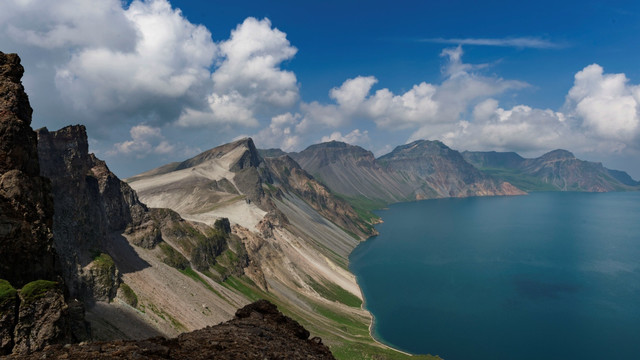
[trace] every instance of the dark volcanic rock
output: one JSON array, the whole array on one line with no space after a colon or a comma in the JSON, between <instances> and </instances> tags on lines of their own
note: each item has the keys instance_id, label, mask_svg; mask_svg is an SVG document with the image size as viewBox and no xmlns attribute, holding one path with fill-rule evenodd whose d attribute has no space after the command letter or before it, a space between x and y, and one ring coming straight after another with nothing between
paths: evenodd
<instances>
[{"instance_id":1,"label":"dark volcanic rock","mask_svg":"<svg viewBox=\"0 0 640 360\"><path fill-rule=\"evenodd\" d=\"M319 338L309 339L309 332L297 322L279 312L274 305L265 300L260 300L237 311L235 318L222 324L183 334L173 339L155 338L139 341L122 341L100 342L77 345L53 345L33 354L30 357L15 355L8 359L50 358L55 359L175 359L294 359L335 359L330 351Z\"/></svg>"},{"instance_id":2,"label":"dark volcanic rock","mask_svg":"<svg viewBox=\"0 0 640 360\"><path fill-rule=\"evenodd\" d=\"M51 230L53 219L54 207L49 180L41 176L37 150L37 138L30 126L32 111L21 81L24 70L17 55L0 53L0 279L8 280L5 285L12 289L37 284L44 280L62 281L62 276L58 263ZM18 296L3 297L0 301L0 322L2 326L0 333L0 354L11 352L27 352L40 349L47 344L72 340L70 319L64 291L57 287L37 294L36 298L24 299L23 291L17 292Z\"/></svg>"},{"instance_id":3,"label":"dark volcanic rock","mask_svg":"<svg viewBox=\"0 0 640 360\"><path fill-rule=\"evenodd\" d=\"M138 199L134 191L125 183L119 180L108 168L105 163L88 152L88 142L85 126L75 125L51 132L45 128L37 130L38 140L38 151L41 162L41 174L51 179L55 206L53 229L55 244L63 264L62 268L66 283L72 297L95 300L109 300L115 296L117 288L120 282L115 268L107 271L115 276L114 281L99 281L106 278L103 273L107 270L95 266L88 266L101 251L112 233L122 233L131 223L140 224L148 210Z\"/></svg>"},{"instance_id":4,"label":"dark volcanic rock","mask_svg":"<svg viewBox=\"0 0 640 360\"><path fill-rule=\"evenodd\" d=\"M20 80L24 71L16 54L5 54L0 52L0 260L0 279L6 279L14 286L20 287L26 283L36 279L58 280L58 274L51 230L53 211L53 204L50 192L50 185L48 180L40 176L37 153L36 136L30 126L32 111Z\"/></svg>"},{"instance_id":5,"label":"dark volcanic rock","mask_svg":"<svg viewBox=\"0 0 640 360\"><path fill-rule=\"evenodd\" d=\"M47 289L38 294L32 294L32 299L23 295L24 289L20 294L20 302L17 325L14 331L15 346L13 352L17 354L27 354L39 350L50 344L70 342L74 340L70 333L69 308L64 298L62 290L58 287Z\"/></svg>"}]
</instances>

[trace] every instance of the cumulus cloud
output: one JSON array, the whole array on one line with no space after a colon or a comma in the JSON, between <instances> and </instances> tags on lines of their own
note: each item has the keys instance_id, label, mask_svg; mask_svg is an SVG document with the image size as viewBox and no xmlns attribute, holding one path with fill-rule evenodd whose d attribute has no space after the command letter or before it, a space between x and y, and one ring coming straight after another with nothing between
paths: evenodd
<instances>
[{"instance_id":1,"label":"cumulus cloud","mask_svg":"<svg viewBox=\"0 0 640 360\"><path fill-rule=\"evenodd\" d=\"M190 156L199 153L201 149L190 147L180 143L174 143L167 139L162 133L162 129L144 124L139 124L132 127L129 132L131 139L123 142L115 143L111 149L106 152L106 156L115 156L117 155L130 156L140 159L155 155L165 155L176 154L182 156Z\"/></svg>"},{"instance_id":2,"label":"cumulus cloud","mask_svg":"<svg viewBox=\"0 0 640 360\"><path fill-rule=\"evenodd\" d=\"M603 68L595 63L586 67L575 75L574 85L569 92L567 98L568 106L572 114L582 119L584 127L596 136L611 140L629 141L638 136L640 129L640 118L639 114L640 106L640 86L628 84L628 80L624 74L604 74Z\"/></svg>"},{"instance_id":3,"label":"cumulus cloud","mask_svg":"<svg viewBox=\"0 0 640 360\"><path fill-rule=\"evenodd\" d=\"M77 109L106 112L126 112L135 114L140 110L144 111L150 107L165 108L166 102L176 99L182 103L190 90L209 77L209 69L216 52L216 47L211 38L211 34L205 27L192 24L186 19L165 0L154 0L146 2L134 1L123 13L128 23L135 31L133 35L136 39L135 48L129 51L103 44L95 43L74 54L69 62L56 72L56 83L66 97ZM133 34L121 34L128 37Z\"/></svg>"},{"instance_id":4,"label":"cumulus cloud","mask_svg":"<svg viewBox=\"0 0 640 360\"><path fill-rule=\"evenodd\" d=\"M322 104L315 102L300 105L304 116L297 130L304 133L318 127L335 128L347 125L352 121L364 119L374 121L379 128L390 130L417 129L425 126L436 127L449 124L455 124L470 106L489 97L500 94L508 90L517 89L527 86L527 83L482 75L476 72L487 65L470 65L462 62L463 49L459 47L444 49L440 55L447 60L443 72L446 77L442 84L431 84L424 82L414 85L410 90L397 95L387 88L379 89L372 93L372 88L379 81L373 76L360 76L347 80L340 86L332 89L329 93L330 98L334 100L335 104Z\"/></svg>"},{"instance_id":5,"label":"cumulus cloud","mask_svg":"<svg viewBox=\"0 0 640 360\"><path fill-rule=\"evenodd\" d=\"M253 136L254 139L260 147L269 148L279 148L285 151L292 151L297 150L301 146L303 141L302 136L295 133L295 127L300 124L301 115L299 114L286 113L272 117L270 125Z\"/></svg>"},{"instance_id":6,"label":"cumulus cloud","mask_svg":"<svg viewBox=\"0 0 640 360\"><path fill-rule=\"evenodd\" d=\"M4 35L0 42L3 47L19 52L29 70L25 78L25 85L38 109L44 113L60 117L60 122L81 120L96 127L110 128L117 125L130 126L129 122L142 120L158 124L174 121L185 105L203 101L204 88L211 87L210 70L218 50L209 31L203 25L194 25L185 18L179 9L173 9L167 0L134 0L125 9L122 0L98 0L89 2L80 0L36 1L7 0L3 2L0 18L0 30Z\"/></svg>"},{"instance_id":7,"label":"cumulus cloud","mask_svg":"<svg viewBox=\"0 0 640 360\"><path fill-rule=\"evenodd\" d=\"M367 130L361 131L360 129L356 129L347 134L343 135L342 136L341 132L334 132L328 136L324 136L321 138L321 142L338 141L344 142L350 144L357 144L362 145L370 142Z\"/></svg>"},{"instance_id":8,"label":"cumulus cloud","mask_svg":"<svg viewBox=\"0 0 640 360\"><path fill-rule=\"evenodd\" d=\"M258 20L254 18L248 18L231 32L229 40L220 43L220 52L223 59L219 66L212 75L213 91L207 98L207 105L205 109L184 111L178 123L183 126L200 126L208 124L231 123L235 122L248 126L257 126L256 113L265 114L274 114L282 109L292 107L299 99L298 83L294 72L280 69L281 63L292 58L298 50L290 44L284 32L272 27L269 19Z\"/></svg>"},{"instance_id":9,"label":"cumulus cloud","mask_svg":"<svg viewBox=\"0 0 640 360\"><path fill-rule=\"evenodd\" d=\"M640 86L631 84L624 74L607 74L601 66L593 63L575 74L574 83L567 95L565 104L559 112L548 109L537 109L521 104L508 109L500 107L498 101L492 98L487 99L475 105L470 117L441 127L425 126L412 134L410 140L425 138L436 138L442 140L455 147L463 149L517 151L527 152L546 151L556 148L567 148L577 152L604 154L638 153L640 149Z\"/></svg>"}]
</instances>

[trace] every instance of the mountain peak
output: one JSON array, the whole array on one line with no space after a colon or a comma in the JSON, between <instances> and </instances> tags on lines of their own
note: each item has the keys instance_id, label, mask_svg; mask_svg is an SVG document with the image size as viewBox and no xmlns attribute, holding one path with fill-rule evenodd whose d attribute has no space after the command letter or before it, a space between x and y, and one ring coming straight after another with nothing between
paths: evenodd
<instances>
[{"instance_id":1,"label":"mountain peak","mask_svg":"<svg viewBox=\"0 0 640 360\"><path fill-rule=\"evenodd\" d=\"M437 155L452 151L447 145L438 140L417 140L407 144L398 146L391 152L380 157L381 160L400 157L409 157L429 155Z\"/></svg>"},{"instance_id":2,"label":"mountain peak","mask_svg":"<svg viewBox=\"0 0 640 360\"><path fill-rule=\"evenodd\" d=\"M229 170L234 171L238 171L248 167L258 167L262 160L251 137L247 137L208 150L194 157L184 161L177 166L175 170L180 170L196 166L212 159L219 159L232 152L237 151L242 153L237 160L232 163Z\"/></svg>"},{"instance_id":3,"label":"mountain peak","mask_svg":"<svg viewBox=\"0 0 640 360\"><path fill-rule=\"evenodd\" d=\"M567 160L576 159L576 158L573 153L563 149L556 149L545 154L540 157L541 159L549 161L556 160Z\"/></svg>"}]
</instances>

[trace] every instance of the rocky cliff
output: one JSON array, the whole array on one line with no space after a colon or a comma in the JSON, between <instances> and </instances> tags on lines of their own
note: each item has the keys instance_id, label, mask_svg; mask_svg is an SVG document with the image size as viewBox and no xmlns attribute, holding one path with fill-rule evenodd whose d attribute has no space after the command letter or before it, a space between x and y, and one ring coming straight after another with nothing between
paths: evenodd
<instances>
[{"instance_id":1,"label":"rocky cliff","mask_svg":"<svg viewBox=\"0 0 640 360\"><path fill-rule=\"evenodd\" d=\"M32 111L20 80L24 70L17 55L0 53L0 280L0 356L12 352L25 353L40 349L49 344L74 340L72 311L67 302L65 289L62 285L62 276L57 258L51 229L54 210L49 179L40 176L40 164L38 160L36 135L30 127ZM80 323L82 315L80 310Z\"/></svg>"},{"instance_id":2,"label":"rocky cliff","mask_svg":"<svg viewBox=\"0 0 640 360\"><path fill-rule=\"evenodd\" d=\"M6 279L14 286L21 287L31 281L38 279L57 280L59 272L56 266L56 260L51 229L53 216L53 203L50 190L50 182L41 176L37 152L37 142L36 135L30 127L32 111L21 81L24 70L17 55L0 53L0 259L0 278Z\"/></svg>"},{"instance_id":3,"label":"rocky cliff","mask_svg":"<svg viewBox=\"0 0 640 360\"><path fill-rule=\"evenodd\" d=\"M463 157L486 174L509 181L519 187L527 191L545 190L550 191L575 191L598 192L632 190L637 190L640 184L634 180L625 172L607 169L600 163L591 162L578 159L569 151L559 149L547 153L537 158L527 159L521 157L515 153L485 152L464 152Z\"/></svg>"}]
</instances>

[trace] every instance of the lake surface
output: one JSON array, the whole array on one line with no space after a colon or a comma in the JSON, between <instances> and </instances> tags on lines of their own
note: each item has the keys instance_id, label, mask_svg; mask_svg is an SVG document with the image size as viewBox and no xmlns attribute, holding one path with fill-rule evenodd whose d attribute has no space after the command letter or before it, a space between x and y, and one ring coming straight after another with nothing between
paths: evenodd
<instances>
[{"instance_id":1,"label":"lake surface","mask_svg":"<svg viewBox=\"0 0 640 360\"><path fill-rule=\"evenodd\" d=\"M378 212L385 222L376 227L381 234L359 245L350 256L350 268L356 275L365 296L366 306L375 317L374 336L382 342L409 352L438 354L446 360L493 359L640 359L640 193L534 193L527 196L431 200L391 205L389 209Z\"/></svg>"}]
</instances>

